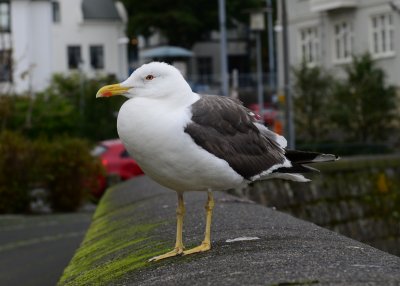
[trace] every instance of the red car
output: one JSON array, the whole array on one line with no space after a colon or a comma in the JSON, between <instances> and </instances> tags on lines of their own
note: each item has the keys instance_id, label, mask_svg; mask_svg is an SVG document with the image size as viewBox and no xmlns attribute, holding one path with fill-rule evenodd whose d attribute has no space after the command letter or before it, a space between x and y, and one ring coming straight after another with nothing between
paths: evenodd
<instances>
[{"instance_id":1,"label":"red car","mask_svg":"<svg viewBox=\"0 0 400 286\"><path fill-rule=\"evenodd\" d=\"M100 186L97 190L93 191L93 195L97 197L101 197L108 185L111 179L116 180L126 180L136 176L142 175L143 172L133 158L129 155L121 141L122 140L117 139L113 140L108 140L100 142L92 151L92 155L100 158L102 164L106 172L106 177L101 176L99 179Z\"/></svg>"}]
</instances>

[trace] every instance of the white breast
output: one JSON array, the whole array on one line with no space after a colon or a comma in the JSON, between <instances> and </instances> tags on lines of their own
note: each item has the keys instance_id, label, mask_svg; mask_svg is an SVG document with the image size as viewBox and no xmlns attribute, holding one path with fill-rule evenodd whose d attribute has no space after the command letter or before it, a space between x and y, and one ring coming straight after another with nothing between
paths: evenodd
<instances>
[{"instance_id":1,"label":"white breast","mask_svg":"<svg viewBox=\"0 0 400 286\"><path fill-rule=\"evenodd\" d=\"M173 108L163 106L158 99L132 98L123 105L119 113L117 126L119 135L129 152L141 167L145 173L164 186L179 191L206 190L210 189L219 190L235 187L243 182L243 178L229 167L227 162L216 157L195 144L191 137L184 131L184 127L190 120L190 110L186 107L194 102L189 101L187 105Z\"/></svg>"}]
</instances>

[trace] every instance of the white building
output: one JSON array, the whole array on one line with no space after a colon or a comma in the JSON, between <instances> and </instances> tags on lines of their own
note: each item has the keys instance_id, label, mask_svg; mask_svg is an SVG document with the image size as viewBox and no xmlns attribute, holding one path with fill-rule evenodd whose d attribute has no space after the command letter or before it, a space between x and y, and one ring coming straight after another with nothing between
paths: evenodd
<instances>
[{"instance_id":1,"label":"white building","mask_svg":"<svg viewBox=\"0 0 400 286\"><path fill-rule=\"evenodd\" d=\"M10 91L21 93L29 90L36 91L42 90L48 85L53 73L66 73L80 69L87 75L92 76L99 74L113 74L121 79L126 77L128 72L128 66L125 31L126 19L126 13L121 3L110 0L12 0L10 1L0 1L0 79L3 93L5 88Z\"/></svg>"},{"instance_id":2,"label":"white building","mask_svg":"<svg viewBox=\"0 0 400 286\"><path fill-rule=\"evenodd\" d=\"M317 65L331 70L339 75L343 74L343 65L351 62L353 55L360 55L366 52L370 53L378 66L383 69L388 77L388 83L400 87L400 0L287 0L289 48L289 61L292 66L298 66L303 59L310 65ZM281 87L283 82L282 39L282 33L278 33L279 38L278 42L279 76Z\"/></svg>"}]
</instances>

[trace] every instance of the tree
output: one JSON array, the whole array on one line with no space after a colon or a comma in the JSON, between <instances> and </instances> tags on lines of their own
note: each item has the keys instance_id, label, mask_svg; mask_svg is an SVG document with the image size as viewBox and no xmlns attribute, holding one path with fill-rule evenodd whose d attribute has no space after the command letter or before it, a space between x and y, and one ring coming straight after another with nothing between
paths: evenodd
<instances>
[{"instance_id":1,"label":"tree","mask_svg":"<svg viewBox=\"0 0 400 286\"><path fill-rule=\"evenodd\" d=\"M294 102L296 130L299 135L305 139L313 141L313 142L320 141L327 132L330 118L327 113L328 107L331 100L333 77L320 67L308 67L304 60L301 65L293 70L295 78L294 91L295 95Z\"/></svg>"},{"instance_id":2,"label":"tree","mask_svg":"<svg viewBox=\"0 0 400 286\"><path fill-rule=\"evenodd\" d=\"M166 37L171 45L177 45L190 48L195 42L206 38L210 31L218 29L218 1L214 0L198 0L194 1L180 0L165 0L161 2L158 0L149 0L145 1L139 0L122 0L127 10L129 16L128 27L128 35L132 37L142 35L146 37L150 35L156 30ZM248 21L248 14L243 12L247 9L263 6L263 1L253 0L244 1L240 0L226 0L227 18L229 24L233 23L233 19L243 22Z\"/></svg>"},{"instance_id":3,"label":"tree","mask_svg":"<svg viewBox=\"0 0 400 286\"><path fill-rule=\"evenodd\" d=\"M364 142L376 141L381 142L387 138L393 126L394 121L396 118L396 89L392 86L387 86L385 82L386 77L383 70L375 66L371 57L368 53L360 56L354 57L352 63L344 68L347 75L346 80L337 84L334 93L334 99L332 109L332 119L343 132L347 134L349 139Z\"/></svg>"}]
</instances>

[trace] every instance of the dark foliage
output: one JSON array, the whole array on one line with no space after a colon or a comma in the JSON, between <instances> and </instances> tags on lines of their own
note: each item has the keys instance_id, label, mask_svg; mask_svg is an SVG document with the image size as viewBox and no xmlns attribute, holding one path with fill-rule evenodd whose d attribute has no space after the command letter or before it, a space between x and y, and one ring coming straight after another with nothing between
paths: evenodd
<instances>
[{"instance_id":1,"label":"dark foliage","mask_svg":"<svg viewBox=\"0 0 400 286\"><path fill-rule=\"evenodd\" d=\"M106 102L95 98L96 93L99 88L104 85L117 82L114 77L107 77L96 79L92 79L80 78L78 74L72 74L68 76L57 74L54 75L50 86L43 92L36 95L34 100L26 96L0 96L0 130L11 130L18 131L30 138L37 138L44 136L51 138L63 135L86 138L91 141L97 141L117 137L116 126L116 115L125 98L121 97L110 98Z\"/></svg>"},{"instance_id":2,"label":"dark foliage","mask_svg":"<svg viewBox=\"0 0 400 286\"><path fill-rule=\"evenodd\" d=\"M127 9L129 17L128 28L128 34L132 37L139 35L149 36L156 30L160 31L168 40L169 44L182 46L190 48L195 42L206 38L211 30L218 30L218 1L212 0L196 0L198 1L173 0L160 1L154 0L143 1L135 0L124 0L122 1ZM232 24L233 19L244 22L248 20L248 14L244 13L246 9L264 6L263 2L255 0L242 1L240 0L226 0L226 10L228 24Z\"/></svg>"},{"instance_id":3,"label":"dark foliage","mask_svg":"<svg viewBox=\"0 0 400 286\"><path fill-rule=\"evenodd\" d=\"M345 68L347 79L336 84L333 101L331 106L332 112L332 120L350 140L354 140L362 142L383 142L394 128L393 122L398 118L396 114L397 110L396 101L396 91L394 86L389 86L385 83L386 77L383 70L377 67L369 54L365 54L353 58L353 62Z\"/></svg>"},{"instance_id":4,"label":"dark foliage","mask_svg":"<svg viewBox=\"0 0 400 286\"><path fill-rule=\"evenodd\" d=\"M332 99L332 95L333 77L320 67L308 67L304 61L299 67L293 70L295 78L294 89L295 96L294 99L294 106L296 130L300 138L304 140L317 141L322 140L328 132L330 118L328 110Z\"/></svg>"},{"instance_id":5,"label":"dark foliage","mask_svg":"<svg viewBox=\"0 0 400 286\"><path fill-rule=\"evenodd\" d=\"M100 163L90 155L90 146L86 140L66 137L61 137L50 140L43 138L32 140L28 139L17 133L6 131L0 133L0 213L14 213L29 212L30 202L30 190L37 188L41 188L49 190L49 203L54 211L75 211L88 196L90 190L96 188L97 178L103 172Z\"/></svg>"}]
</instances>

